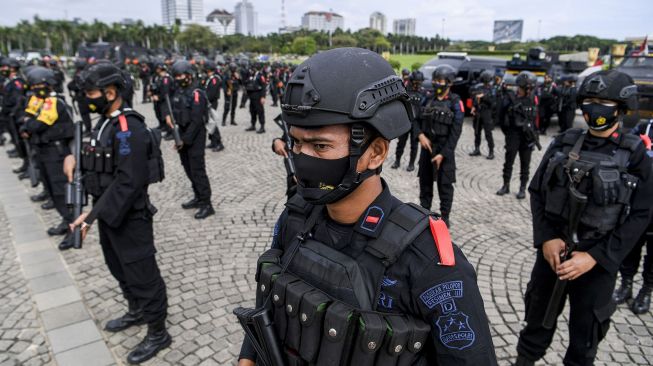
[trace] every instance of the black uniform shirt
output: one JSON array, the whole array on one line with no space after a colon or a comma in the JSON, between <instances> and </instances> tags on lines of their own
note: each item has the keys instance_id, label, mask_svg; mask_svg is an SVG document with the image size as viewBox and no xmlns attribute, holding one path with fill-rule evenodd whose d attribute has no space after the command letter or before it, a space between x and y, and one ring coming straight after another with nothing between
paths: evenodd
<instances>
[{"instance_id":1,"label":"black uniform shirt","mask_svg":"<svg viewBox=\"0 0 653 366\"><path fill-rule=\"evenodd\" d=\"M430 342L424 349L429 365L497 365L496 358L484 306L476 281L476 273L459 248L454 245L455 266L439 266L440 259L430 230L426 229L401 255L396 263L388 268L382 282L382 290L377 302L377 311L409 314L426 322L431 326ZM402 203L392 196L385 182L383 191L353 226L336 223L325 215L316 225L313 232L313 238L350 256L357 256L364 250L367 242L379 236L388 217ZM284 211L275 227L272 248L279 248L284 240L285 224L288 213ZM255 359L255 354L246 340L239 358Z\"/></svg>"},{"instance_id":2,"label":"black uniform shirt","mask_svg":"<svg viewBox=\"0 0 653 366\"><path fill-rule=\"evenodd\" d=\"M630 212L623 224L618 226L613 232L595 243L588 243L580 242L582 247L591 247L587 252L596 260L599 265L611 273L616 273L620 264L633 247L645 229L648 223L649 211L653 197L653 178L650 158L646 155L646 150L643 144L639 144L635 152L631 154L627 171L640 180L631 198L631 207ZM563 146L562 139L563 134L558 136L554 139L543 157L540 165L537 170L529 187L533 220L534 244L536 248L540 248L545 241L558 238L563 238L564 222L553 220L545 216L545 201L543 179L549 160L556 152L562 151ZM621 137L620 129L607 138L594 137L587 132L581 151L587 151L611 155L618 145Z\"/></svg>"}]
</instances>

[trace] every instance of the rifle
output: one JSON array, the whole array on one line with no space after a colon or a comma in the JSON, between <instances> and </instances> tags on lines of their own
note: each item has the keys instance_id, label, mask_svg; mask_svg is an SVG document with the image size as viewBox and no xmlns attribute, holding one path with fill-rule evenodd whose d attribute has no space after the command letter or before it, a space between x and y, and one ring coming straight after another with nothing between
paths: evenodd
<instances>
[{"instance_id":1,"label":"rifle","mask_svg":"<svg viewBox=\"0 0 653 366\"><path fill-rule=\"evenodd\" d=\"M81 165L82 133L82 121L74 122L74 147L73 152L76 164L73 176L73 182L66 185L66 202L67 206L71 207L73 211L73 216L76 218L80 216L82 212L82 207L86 205L86 194L85 194L82 180ZM76 250L82 248L81 226L76 226L73 232L73 246Z\"/></svg>"},{"instance_id":2,"label":"rifle","mask_svg":"<svg viewBox=\"0 0 653 366\"><path fill-rule=\"evenodd\" d=\"M252 344L256 351L258 356L257 364L265 366L281 366L285 365L282 348L279 340L273 326L273 322L270 309L266 307L255 309L248 309L239 307L233 310L233 314L237 317L247 337Z\"/></svg>"},{"instance_id":3,"label":"rifle","mask_svg":"<svg viewBox=\"0 0 653 366\"><path fill-rule=\"evenodd\" d=\"M281 114L274 118L274 122L281 128L284 133L284 137L286 145L286 149L289 153L292 146L292 142L287 124L282 118ZM284 164L286 168L288 175L295 176L295 168L293 159L291 154L288 154L288 156L284 158Z\"/></svg>"},{"instance_id":4,"label":"rifle","mask_svg":"<svg viewBox=\"0 0 653 366\"><path fill-rule=\"evenodd\" d=\"M528 122L527 124L523 126L523 130L525 134L526 138L526 139L529 143L530 146L536 146L538 150L542 150L542 147L537 134L536 133L531 122Z\"/></svg>"},{"instance_id":5,"label":"rifle","mask_svg":"<svg viewBox=\"0 0 653 366\"><path fill-rule=\"evenodd\" d=\"M40 172L39 168L36 165L34 161L34 155L31 149L29 141L23 140L26 152L27 162L28 162L27 171L30 181L31 187L35 187L39 184Z\"/></svg>"},{"instance_id":6,"label":"rifle","mask_svg":"<svg viewBox=\"0 0 653 366\"><path fill-rule=\"evenodd\" d=\"M178 126L175 120L173 112L170 101L169 94L166 93L165 97L167 106L173 126L172 132L176 147L180 147L183 145L183 141L181 139Z\"/></svg>"},{"instance_id":7,"label":"rifle","mask_svg":"<svg viewBox=\"0 0 653 366\"><path fill-rule=\"evenodd\" d=\"M573 252L577 247L579 243L578 235L577 231L581 216L588 201L588 197L577 190L573 184L569 188L569 222L565 253L561 256L562 262L570 259ZM542 324L545 329L553 329L557 319L559 309L563 300L568 280L561 280L558 278L556 282L549 301Z\"/></svg>"}]
</instances>

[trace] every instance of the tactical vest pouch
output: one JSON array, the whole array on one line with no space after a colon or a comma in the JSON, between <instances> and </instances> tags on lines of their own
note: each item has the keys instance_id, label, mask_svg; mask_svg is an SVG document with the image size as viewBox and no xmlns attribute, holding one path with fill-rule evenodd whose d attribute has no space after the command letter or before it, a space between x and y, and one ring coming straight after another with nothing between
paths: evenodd
<instances>
[{"instance_id":1,"label":"tactical vest pouch","mask_svg":"<svg viewBox=\"0 0 653 366\"><path fill-rule=\"evenodd\" d=\"M284 308L286 303L287 287L292 283L300 280L293 275L285 273L280 275L274 283L272 291L272 299L274 307L274 321L276 325L275 329L277 330L280 340L283 341L286 339L286 334L288 326L288 319Z\"/></svg>"},{"instance_id":2,"label":"tactical vest pouch","mask_svg":"<svg viewBox=\"0 0 653 366\"><path fill-rule=\"evenodd\" d=\"M103 172L109 174L113 173L114 167L114 160L113 151L112 147L106 147L102 149L103 160L103 164L104 168Z\"/></svg>"},{"instance_id":3,"label":"tactical vest pouch","mask_svg":"<svg viewBox=\"0 0 653 366\"><path fill-rule=\"evenodd\" d=\"M299 316L301 302L303 297L312 290L312 287L302 281L298 281L288 285L286 289L286 304L285 309L288 323L286 340L285 345L297 353L300 349L301 333L301 326Z\"/></svg>"},{"instance_id":4,"label":"tactical vest pouch","mask_svg":"<svg viewBox=\"0 0 653 366\"><path fill-rule=\"evenodd\" d=\"M386 321L379 315L374 313L362 313L359 320L358 331L354 345L356 347L352 353L352 357L351 364L357 366L370 366L374 365L377 354L382 345L387 329Z\"/></svg>"},{"instance_id":5,"label":"tactical vest pouch","mask_svg":"<svg viewBox=\"0 0 653 366\"><path fill-rule=\"evenodd\" d=\"M324 322L324 330L321 342L319 355L316 366L334 366L349 365L349 358L351 349L353 345L352 339L358 323L358 318L353 308L348 305L341 302L334 302L326 311Z\"/></svg>"},{"instance_id":6,"label":"tactical vest pouch","mask_svg":"<svg viewBox=\"0 0 653 366\"><path fill-rule=\"evenodd\" d=\"M432 137L441 136L445 136L449 135L450 129L453 124L453 120L454 116L453 112L447 108L439 107L433 107L431 120L430 121L430 132Z\"/></svg>"},{"instance_id":7,"label":"tactical vest pouch","mask_svg":"<svg viewBox=\"0 0 653 366\"><path fill-rule=\"evenodd\" d=\"M100 147L95 147L94 152L94 171L98 173L103 173L104 171L104 148Z\"/></svg>"},{"instance_id":8,"label":"tactical vest pouch","mask_svg":"<svg viewBox=\"0 0 653 366\"><path fill-rule=\"evenodd\" d=\"M554 216L563 217L567 217L565 211L567 206L568 196L568 180L563 166L566 159L566 155L560 152L556 152L548 163L543 180L543 186L546 193L545 208L546 213Z\"/></svg>"},{"instance_id":9,"label":"tactical vest pouch","mask_svg":"<svg viewBox=\"0 0 653 366\"><path fill-rule=\"evenodd\" d=\"M148 184L152 184L160 182L165 179L165 168L160 147L162 137L159 129L154 130L150 128L146 128L150 138L150 145L148 157L148 165L149 175Z\"/></svg>"},{"instance_id":10,"label":"tactical vest pouch","mask_svg":"<svg viewBox=\"0 0 653 366\"><path fill-rule=\"evenodd\" d=\"M314 363L318 355L322 333L322 327L327 308L331 300L324 294L316 289L304 295L300 308L301 336L301 342L299 350L301 357L311 363Z\"/></svg>"},{"instance_id":11,"label":"tactical vest pouch","mask_svg":"<svg viewBox=\"0 0 653 366\"><path fill-rule=\"evenodd\" d=\"M95 147L91 146L90 144L86 143L83 147L81 152L82 168L86 171L95 171Z\"/></svg>"},{"instance_id":12,"label":"tactical vest pouch","mask_svg":"<svg viewBox=\"0 0 653 366\"><path fill-rule=\"evenodd\" d=\"M410 332L407 341L406 349L400 356L397 366L409 366L414 364L414 362L418 357L418 355L422 350L427 340L431 330L431 326L424 322L410 317L406 318Z\"/></svg>"},{"instance_id":13,"label":"tactical vest pouch","mask_svg":"<svg viewBox=\"0 0 653 366\"><path fill-rule=\"evenodd\" d=\"M257 274L257 299L266 299L272 289L274 281L276 280L279 275L281 271L281 267L279 265L271 263L264 263L259 265L259 271ZM261 304L257 304L258 306L263 305Z\"/></svg>"},{"instance_id":14,"label":"tactical vest pouch","mask_svg":"<svg viewBox=\"0 0 653 366\"><path fill-rule=\"evenodd\" d=\"M386 315L385 319L387 323L387 330L385 340L382 348L379 353L376 363L378 365L385 365L392 366L396 365L402 353L405 351L410 332L406 318L399 315Z\"/></svg>"}]
</instances>

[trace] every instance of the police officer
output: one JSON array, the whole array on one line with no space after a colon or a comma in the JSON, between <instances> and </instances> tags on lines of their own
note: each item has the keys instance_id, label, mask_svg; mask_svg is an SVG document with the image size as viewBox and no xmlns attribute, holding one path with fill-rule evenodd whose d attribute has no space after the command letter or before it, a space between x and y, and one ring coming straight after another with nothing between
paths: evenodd
<instances>
[{"instance_id":1,"label":"police officer","mask_svg":"<svg viewBox=\"0 0 653 366\"><path fill-rule=\"evenodd\" d=\"M532 365L544 355L553 338L556 329L546 329L542 324L549 298L557 280L568 280L566 291L570 304L569 331L569 345L563 361L565 365L593 365L598 346L608 331L611 316L616 308L612 295L619 266L649 223L649 208L653 192L651 162L639 137L623 133L620 123L625 113L636 105L637 89L631 77L616 70L595 72L586 78L579 90L578 101L590 131L571 129L556 137L548 149L529 187L535 244L537 257L526 292L526 326L521 332L517 348L519 356L516 365L521 366ZM561 256L566 249L565 240L571 241L570 236L577 237L580 243L568 260L561 262ZM580 211L580 219L577 224L570 216L570 211ZM564 297L556 313L561 313L564 307ZM575 203L586 201L585 205Z\"/></svg>"},{"instance_id":2,"label":"police officer","mask_svg":"<svg viewBox=\"0 0 653 366\"><path fill-rule=\"evenodd\" d=\"M173 137L169 126L166 122L165 116L168 109L166 98L170 98L174 91L174 83L167 71L167 65L159 60L155 62L155 76L150 87L150 91L152 98L154 111L159 124L159 128L166 133L163 138L170 141Z\"/></svg>"},{"instance_id":3,"label":"police officer","mask_svg":"<svg viewBox=\"0 0 653 366\"><path fill-rule=\"evenodd\" d=\"M540 134L545 135L550 123L551 118L557 106L556 99L556 91L557 87L549 73L545 74L543 84L537 88L537 94L539 102L539 126L538 130Z\"/></svg>"},{"instance_id":4,"label":"police officer","mask_svg":"<svg viewBox=\"0 0 653 366\"><path fill-rule=\"evenodd\" d=\"M340 48L321 52L302 63L292 75L282 109L283 117L291 126L290 132L294 141L293 153L297 170L298 193L289 200L275 227L272 246L259 260L257 303L271 312L287 365L311 364L354 365L395 365L400 358L404 364L455 365L497 365L492 340L473 268L459 249L448 240L448 230L439 217L416 205L403 203L393 196L387 184L380 176L382 164L389 153L389 141L410 130L409 103L401 80L387 62L376 53L357 48ZM247 338L241 350L239 366L253 365L258 357ZM386 96L381 103L374 100L376 92ZM309 93L320 98L301 98ZM441 245L437 250L433 234Z\"/></svg>"},{"instance_id":5,"label":"police officer","mask_svg":"<svg viewBox=\"0 0 653 366\"><path fill-rule=\"evenodd\" d=\"M474 121L475 149L468 155L473 156L480 156L481 132L484 132L489 151L487 159L491 160L494 159L494 142L492 132L494 123L493 118L493 113L496 101L496 97L494 88L491 84L493 77L491 72L486 70L481 73L480 80L482 84L473 92L473 105L471 113L474 117Z\"/></svg>"},{"instance_id":6,"label":"police officer","mask_svg":"<svg viewBox=\"0 0 653 366\"><path fill-rule=\"evenodd\" d=\"M255 72L250 65L249 60L245 59L240 61L239 75L241 76L242 83L239 85L243 88L243 92L239 108L244 109L248 99L249 99L249 95L246 90L245 82L251 77L251 74L255 73Z\"/></svg>"},{"instance_id":7,"label":"police officer","mask_svg":"<svg viewBox=\"0 0 653 366\"><path fill-rule=\"evenodd\" d=\"M520 162L520 188L516 197L523 200L526 196L525 190L529 180L529 171L532 152L535 141L529 135L527 129L533 129L537 113L538 100L534 93L536 79L534 74L525 71L518 74L515 81L518 88L516 92L508 90L503 98L501 128L505 136L505 158L503 170L503 186L495 193L501 196L510 193L510 182L515 158L519 154Z\"/></svg>"},{"instance_id":8,"label":"police officer","mask_svg":"<svg viewBox=\"0 0 653 366\"><path fill-rule=\"evenodd\" d=\"M422 149L420 154L419 167L420 202L421 206L427 209L431 208L433 196L433 182L436 181L440 203L440 214L445 222L449 225L449 217L453 204L454 188L453 184L456 180L455 150L462 131L462 124L464 117L464 106L458 95L449 91L454 81L456 72L452 66L444 64L436 67L432 75L434 94L426 101L420 121L413 121L414 134L417 135Z\"/></svg>"},{"instance_id":9,"label":"police officer","mask_svg":"<svg viewBox=\"0 0 653 366\"><path fill-rule=\"evenodd\" d=\"M409 82L406 88L408 93L410 102L413 108L413 116L415 119L419 119L422 106L426 98L426 92L422 84L424 80L424 76L422 72L418 70L412 72L409 78ZM395 154L395 161L391 167L392 169L396 169L400 167L401 158L408 140L410 139L410 149L409 164L406 170L410 172L415 170L414 165L417 156L418 146L418 141L413 129L411 127L410 131L399 137Z\"/></svg>"},{"instance_id":10,"label":"police officer","mask_svg":"<svg viewBox=\"0 0 653 366\"><path fill-rule=\"evenodd\" d=\"M225 127L227 117L230 112L230 125L238 125L235 121L235 116L238 100L238 91L241 85L241 77L238 71L238 66L233 62L229 64L229 68L225 75L223 82L223 90L225 97L225 102L222 123Z\"/></svg>"},{"instance_id":11,"label":"police officer","mask_svg":"<svg viewBox=\"0 0 653 366\"><path fill-rule=\"evenodd\" d=\"M214 61L206 60L203 65L203 69L206 75L201 86L207 97L209 104L209 115L211 121L207 126L209 129L209 138L210 144L206 146L216 152L224 150L224 146L222 142L215 110L217 110L220 91L222 83L221 77L216 72L216 65Z\"/></svg>"},{"instance_id":12,"label":"police officer","mask_svg":"<svg viewBox=\"0 0 653 366\"><path fill-rule=\"evenodd\" d=\"M97 218L99 229L100 243L108 269L117 281L128 304L128 312L122 316L106 323L105 330L109 332L117 332L136 325L148 324L146 337L128 354L127 361L131 364L139 364L151 358L171 344L171 337L166 330L167 302L166 287L156 262L152 219L156 210L150 202L147 190L152 178L162 173L149 171L158 164L148 164L151 149L156 148L142 116L131 109L122 100L120 89L126 85L121 70L109 63L99 63L88 67L85 75L84 88L91 110L101 115L103 120L82 152L82 162L76 162L72 154L66 157L63 169L71 182L75 165L79 163L83 171L85 189L92 195L94 201L92 211L81 214L71 225L71 230L80 226L84 238L92 224Z\"/></svg>"},{"instance_id":13,"label":"police officer","mask_svg":"<svg viewBox=\"0 0 653 366\"><path fill-rule=\"evenodd\" d=\"M66 178L61 169L65 156L70 155L69 143L73 136L73 126L69 108L63 99L58 97L54 89L58 82L54 73L50 70L40 66L34 66L27 75L32 95L27 105L20 130L22 138L29 139L30 145L34 147L43 185L62 220L59 225L49 228L47 233L52 236L64 235L68 233L68 226L74 218L65 203L65 190ZM69 249L73 245L67 234L59 244L59 250Z\"/></svg>"},{"instance_id":14,"label":"police officer","mask_svg":"<svg viewBox=\"0 0 653 366\"><path fill-rule=\"evenodd\" d=\"M17 157L23 160L22 166L14 170L14 173L21 174L27 178L26 172L27 166L26 153L24 143L18 135L18 121L16 117L18 110L22 108L24 104L25 82L20 75L20 63L14 58L7 57L2 59L0 63L0 72L5 79L2 88L2 108L0 111L0 120L9 133L15 148L11 150L7 151L9 157L15 158Z\"/></svg>"},{"instance_id":15,"label":"police officer","mask_svg":"<svg viewBox=\"0 0 653 366\"><path fill-rule=\"evenodd\" d=\"M81 117L87 134L90 134L92 129L92 125L89 108L84 94L82 88L82 73L87 64L84 60L80 59L80 60L75 61L75 72L71 81L67 85L72 101L77 104L78 111Z\"/></svg>"},{"instance_id":16,"label":"police officer","mask_svg":"<svg viewBox=\"0 0 653 366\"><path fill-rule=\"evenodd\" d=\"M577 93L575 84L576 80L576 76L570 75L562 78L563 85L562 88L557 89L559 102L558 107L559 132L563 132L572 127L575 116L575 112L577 107L576 102L576 93Z\"/></svg>"},{"instance_id":17,"label":"police officer","mask_svg":"<svg viewBox=\"0 0 653 366\"><path fill-rule=\"evenodd\" d=\"M192 185L194 196L191 200L182 204L183 209L199 209L194 216L197 219L203 219L215 213L211 203L211 186L206 171L205 157L206 135L205 125L207 121L209 105L205 93L193 79L193 69L190 62L184 60L175 62L172 69L176 85L174 96L171 101L174 115L174 120L178 126L183 146L177 147L183 168ZM171 117L167 111L165 117L169 126L173 128Z\"/></svg>"},{"instance_id":18,"label":"police officer","mask_svg":"<svg viewBox=\"0 0 653 366\"><path fill-rule=\"evenodd\" d=\"M646 245L646 255L644 259L642 274L643 280L643 284L638 294L629 306L633 313L638 314L643 314L649 311L651 299L651 292L653 288L653 217L644 233L639 239L634 247L626 257L620 266L621 284L619 288L614 291L613 298L618 305L624 303L632 298L633 283L633 279L637 272L640 263L642 252L642 248ZM653 138L653 119L640 123L631 130L630 133L641 137L647 149L647 153L650 158L653 158L653 152L651 149L651 141Z\"/></svg>"},{"instance_id":19,"label":"police officer","mask_svg":"<svg viewBox=\"0 0 653 366\"><path fill-rule=\"evenodd\" d=\"M65 80L65 76L59 65L58 61L54 58L50 58L44 66L52 70L55 76L56 83L54 86L54 91L58 94L63 94L63 85Z\"/></svg>"},{"instance_id":20,"label":"police officer","mask_svg":"<svg viewBox=\"0 0 653 366\"><path fill-rule=\"evenodd\" d=\"M142 88L142 102L143 104L151 101L151 97L148 93L150 89L150 85L153 73L149 64L144 58L140 62L138 71L140 80L141 78Z\"/></svg>"},{"instance_id":21,"label":"police officer","mask_svg":"<svg viewBox=\"0 0 653 366\"><path fill-rule=\"evenodd\" d=\"M249 108L251 120L250 121L251 125L244 131L256 131L256 133L261 134L265 132L265 109L264 111L266 91L268 84L267 78L261 63L255 63L244 82L250 104ZM257 118L260 125L260 129L256 130L256 124Z\"/></svg>"}]
</instances>

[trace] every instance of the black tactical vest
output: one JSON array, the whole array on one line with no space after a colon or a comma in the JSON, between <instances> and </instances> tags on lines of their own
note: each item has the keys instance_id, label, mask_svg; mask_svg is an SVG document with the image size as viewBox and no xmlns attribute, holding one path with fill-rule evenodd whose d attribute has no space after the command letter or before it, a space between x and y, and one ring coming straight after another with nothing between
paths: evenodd
<instances>
[{"instance_id":1,"label":"black tactical vest","mask_svg":"<svg viewBox=\"0 0 653 366\"><path fill-rule=\"evenodd\" d=\"M354 258L313 239L310 232L317 216L323 215L324 206L313 207L296 195L288 201L288 219L284 238L293 238L282 244L283 250L271 249L259 259L257 274L257 299L270 298L266 305L272 309L276 333L283 344L288 365L345 365L366 366L425 365L426 359L421 351L429 335L430 326L421 320L405 314L377 312L377 303L385 270L396 262L401 254L427 226L429 213L420 207L412 204L402 204L392 212L378 238L368 242L366 248L358 257ZM287 264L287 272L281 269Z\"/></svg>"},{"instance_id":2,"label":"black tactical vest","mask_svg":"<svg viewBox=\"0 0 653 366\"><path fill-rule=\"evenodd\" d=\"M198 94L197 98L202 98L206 99L206 94L203 89L189 87L185 89L179 89L172 98L172 104L175 121L183 130L192 123L192 115L191 117L192 106L196 93ZM202 124L208 122L208 116L203 116Z\"/></svg>"},{"instance_id":3,"label":"black tactical vest","mask_svg":"<svg viewBox=\"0 0 653 366\"><path fill-rule=\"evenodd\" d=\"M634 176L627 173L627 168L630 157L640 142L637 136L625 134L620 135L619 145L611 155L585 151L579 151L586 133L580 129L571 129L566 132L562 138L563 150L555 153L549 160L542 184L545 197L545 214L552 219L568 222L569 208L568 201L570 184L574 184L579 191L589 197L588 202L580 220L579 237L586 240L597 239L603 237L624 221L629 213L631 196L637 185L638 179Z\"/></svg>"},{"instance_id":4,"label":"black tactical vest","mask_svg":"<svg viewBox=\"0 0 653 366\"><path fill-rule=\"evenodd\" d=\"M523 97L519 97L515 95L511 95L511 100L512 102L508 110L510 124L516 127L523 127L529 125L533 125L534 127L537 113L537 107L534 96L530 95Z\"/></svg>"},{"instance_id":5,"label":"black tactical vest","mask_svg":"<svg viewBox=\"0 0 653 366\"><path fill-rule=\"evenodd\" d=\"M453 124L455 115L451 107L451 99L438 100L437 98L433 98L423 109L421 114L423 123L422 131L426 132L429 138L434 139L440 137L444 137L449 135Z\"/></svg>"}]
</instances>

